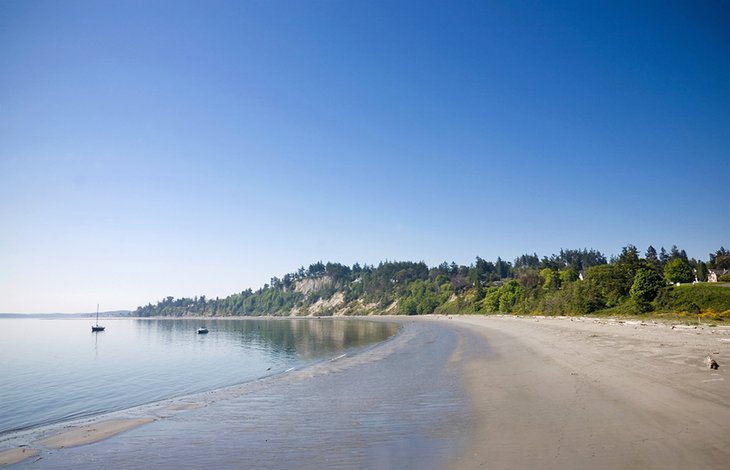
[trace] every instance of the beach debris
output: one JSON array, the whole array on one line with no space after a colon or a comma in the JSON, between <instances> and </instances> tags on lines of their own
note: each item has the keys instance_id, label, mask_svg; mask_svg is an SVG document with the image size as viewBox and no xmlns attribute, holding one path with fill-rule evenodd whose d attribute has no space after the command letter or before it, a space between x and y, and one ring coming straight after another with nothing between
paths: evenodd
<instances>
[{"instance_id":1,"label":"beach debris","mask_svg":"<svg viewBox=\"0 0 730 470\"><path fill-rule=\"evenodd\" d=\"M715 370L719 369L719 365L711 356L707 356L707 361L710 369Z\"/></svg>"}]
</instances>

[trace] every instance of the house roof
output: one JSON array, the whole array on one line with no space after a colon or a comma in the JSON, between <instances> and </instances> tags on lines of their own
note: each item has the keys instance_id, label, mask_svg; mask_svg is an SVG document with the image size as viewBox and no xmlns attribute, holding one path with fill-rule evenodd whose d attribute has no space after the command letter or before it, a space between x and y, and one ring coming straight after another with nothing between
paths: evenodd
<instances>
[{"instance_id":1,"label":"house roof","mask_svg":"<svg viewBox=\"0 0 730 470\"><path fill-rule=\"evenodd\" d=\"M723 275L729 273L730 273L730 269L710 269L709 268L708 273L714 273L718 275Z\"/></svg>"}]
</instances>

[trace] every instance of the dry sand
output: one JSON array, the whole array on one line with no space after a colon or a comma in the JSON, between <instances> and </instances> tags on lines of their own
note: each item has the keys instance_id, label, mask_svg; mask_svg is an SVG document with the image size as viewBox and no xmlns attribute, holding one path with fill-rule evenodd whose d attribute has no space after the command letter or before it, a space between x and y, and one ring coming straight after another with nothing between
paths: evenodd
<instances>
[{"instance_id":1,"label":"dry sand","mask_svg":"<svg viewBox=\"0 0 730 470\"><path fill-rule=\"evenodd\" d=\"M613 469L730 469L730 382L725 379L730 362L730 328L691 327L573 318L455 317L453 323L465 326L470 334L477 333L488 341L492 356L472 345L471 352L467 333L458 353L476 419L470 450L454 462L453 468L565 469L570 468ZM720 370L710 370L706 361L709 354L720 364Z\"/></svg>"}]
</instances>

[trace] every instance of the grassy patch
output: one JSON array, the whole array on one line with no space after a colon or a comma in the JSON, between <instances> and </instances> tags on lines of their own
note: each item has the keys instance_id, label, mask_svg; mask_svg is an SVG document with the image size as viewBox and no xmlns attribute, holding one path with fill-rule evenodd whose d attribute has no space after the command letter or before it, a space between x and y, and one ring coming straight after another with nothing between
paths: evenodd
<instances>
[{"instance_id":1,"label":"grassy patch","mask_svg":"<svg viewBox=\"0 0 730 470\"><path fill-rule=\"evenodd\" d=\"M661 293L654 302L656 312L686 312L690 314L703 314L703 312L725 312L730 310L730 289L722 285L706 283L700 283L698 284L677 286ZM721 313L717 315L724 317Z\"/></svg>"}]
</instances>

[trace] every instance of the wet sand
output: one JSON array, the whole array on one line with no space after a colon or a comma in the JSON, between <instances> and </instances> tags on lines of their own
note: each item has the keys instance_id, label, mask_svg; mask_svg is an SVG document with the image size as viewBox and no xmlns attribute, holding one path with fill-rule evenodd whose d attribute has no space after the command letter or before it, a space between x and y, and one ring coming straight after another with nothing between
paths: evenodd
<instances>
[{"instance_id":1,"label":"wet sand","mask_svg":"<svg viewBox=\"0 0 730 470\"><path fill-rule=\"evenodd\" d=\"M41 452L39 450L34 448L20 447L12 448L0 451L0 466L11 465L36 456Z\"/></svg>"},{"instance_id":2,"label":"wet sand","mask_svg":"<svg viewBox=\"0 0 730 470\"><path fill-rule=\"evenodd\" d=\"M34 442L33 444L51 449L60 449L88 444L99 441L148 423L153 421L153 418L138 418L134 419L119 419L95 422L95 423L77 427L70 427L54 435Z\"/></svg>"},{"instance_id":3,"label":"wet sand","mask_svg":"<svg viewBox=\"0 0 730 470\"><path fill-rule=\"evenodd\" d=\"M315 366L252 383L144 407L67 429L49 430L26 443L16 440L15 444L39 455L16 464L16 468L118 468L214 467L219 468L580 468L607 469L628 468L697 469L730 468L730 382L724 378L730 363L730 328L698 328L574 318L463 317L379 318L404 324L398 337L356 355L343 356ZM119 435L99 433L101 421L115 422ZM718 361L720 370L710 370L705 362L709 354Z\"/></svg>"}]
</instances>

